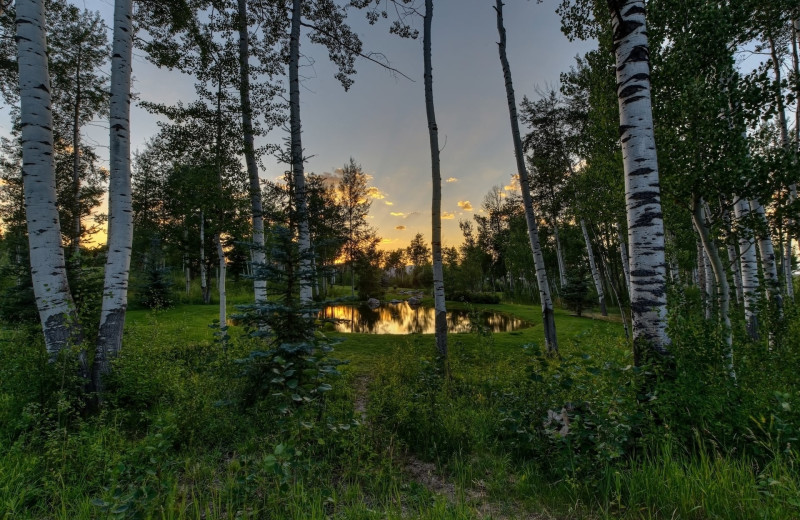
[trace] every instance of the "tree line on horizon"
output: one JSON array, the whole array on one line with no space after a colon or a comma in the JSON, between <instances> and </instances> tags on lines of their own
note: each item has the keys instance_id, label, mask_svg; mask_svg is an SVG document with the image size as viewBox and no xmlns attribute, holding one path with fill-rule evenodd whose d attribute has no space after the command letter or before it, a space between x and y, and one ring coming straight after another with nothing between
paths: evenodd
<instances>
[{"instance_id":1,"label":"tree line on horizon","mask_svg":"<svg viewBox=\"0 0 800 520\"><path fill-rule=\"evenodd\" d=\"M625 323L631 322L635 364L669 356L668 289L696 286L706 318L720 329L729 377L736 379L734 338L744 329L748 341L772 341L786 305L793 303L793 241L797 241L797 154L800 138L796 100L800 97L799 6L788 0L692 1L679 10L668 0L637 0L564 0L558 9L568 38L595 39L597 46L562 73L560 86L516 103L501 0L496 0L499 57L515 154L519 195L492 188L483 202L483 213L460 223L464 241L460 247L442 247L438 129L434 110L431 38L434 1L392 0L390 32L404 38L418 38L417 24L422 21L426 113L432 164L432 217L429 247L420 233L406 250L379 252L377 234L368 224L369 198L362 168L351 158L336 185L304 170L299 69L301 35L326 48L344 89L350 88L358 59L376 61L346 22L346 5L363 10L372 25L390 16L386 5L368 0L184 0L162 4L116 0L111 46L99 15L59 0L19 0L1 12L0 89L14 113L13 138L3 141L0 198L3 257L7 302L23 302L20 287L31 288L51 360L72 345L94 341L93 356L80 347L77 364L90 389L102 394L103 379L121 348L131 268L161 285L167 264L182 271L187 292L193 276L200 277L203 301L210 302L215 261L222 327L226 323L225 270L251 275L254 305L268 305L274 248L297 247L286 273L296 275L286 294L300 309L325 296L329 269L342 259L353 296L375 296L388 286L407 283L431 288L435 303L437 353L447 359L446 298L447 293L497 291L541 305L547 352L559 354L553 304L559 300L580 308L590 291L603 313L616 301ZM196 99L171 105L142 100L143 107L169 120L130 162L131 52L136 46L157 66L177 69L195 78ZM92 254L85 246L89 218L108 185L108 245ZM95 149L81 137L84 126L101 118L109 120L110 169L100 168ZM266 157L275 157L288 166L284 183L262 182L259 173ZM256 139L281 126L290 130L286 142L255 147ZM736 61L745 51L762 57L751 71ZM78 311L86 304L98 310L94 321L84 319ZM400 266L415 265L410 278ZM669 307L683 304L678 294Z\"/></svg>"}]
</instances>

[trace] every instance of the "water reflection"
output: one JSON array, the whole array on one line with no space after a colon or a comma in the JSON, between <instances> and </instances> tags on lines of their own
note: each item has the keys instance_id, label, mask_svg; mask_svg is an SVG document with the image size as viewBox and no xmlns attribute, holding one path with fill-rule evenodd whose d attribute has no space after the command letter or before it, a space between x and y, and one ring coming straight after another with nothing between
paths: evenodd
<instances>
[{"instance_id":1,"label":"water reflection","mask_svg":"<svg viewBox=\"0 0 800 520\"><path fill-rule=\"evenodd\" d=\"M351 332L371 334L389 334L434 333L435 309L418 306L413 307L405 302L394 304L386 303L375 309L364 306L337 305L326 307L321 313L324 318L336 319L335 327L338 332ZM507 314L486 311L478 312L478 323L494 332L508 332L529 327L530 323ZM448 332L455 333L470 332L473 328L466 310L449 310L447 314Z\"/></svg>"}]
</instances>

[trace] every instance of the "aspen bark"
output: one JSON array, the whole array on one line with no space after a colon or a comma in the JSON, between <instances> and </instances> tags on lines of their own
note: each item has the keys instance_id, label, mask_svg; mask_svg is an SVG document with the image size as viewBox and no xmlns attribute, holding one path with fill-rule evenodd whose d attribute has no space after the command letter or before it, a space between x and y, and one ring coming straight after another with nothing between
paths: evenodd
<instances>
[{"instance_id":1,"label":"aspen bark","mask_svg":"<svg viewBox=\"0 0 800 520\"><path fill-rule=\"evenodd\" d=\"M208 272L207 274L208 267L206 263L205 252L205 216L203 211L199 211L200 225L200 266L201 288L201 294L204 305L210 303L210 290L208 284Z\"/></svg>"},{"instance_id":2,"label":"aspen bark","mask_svg":"<svg viewBox=\"0 0 800 520\"><path fill-rule=\"evenodd\" d=\"M761 222L761 229L757 234L758 246L762 268L768 299L774 303L779 313L782 313L783 304L782 297L780 290L780 283L777 271L776 259L764 208L757 199L750 199L750 210L754 213Z\"/></svg>"},{"instance_id":3,"label":"aspen bark","mask_svg":"<svg viewBox=\"0 0 800 520\"><path fill-rule=\"evenodd\" d=\"M554 235L556 243L556 247L557 257L559 272L559 280L561 287L565 286L567 282L566 277L566 271L562 246L560 239L558 226L556 217L554 216L552 217L553 223Z\"/></svg>"},{"instance_id":4,"label":"aspen bark","mask_svg":"<svg viewBox=\"0 0 800 520\"><path fill-rule=\"evenodd\" d=\"M47 56L44 0L21 0L16 2L16 32L20 98L21 139L23 159L23 186L33 287L49 360L54 362L61 350L81 344L82 335L68 285L64 256L61 244L60 224L56 203L55 173L53 158L53 122L51 106L50 80ZM81 350L79 357L80 376L89 378L85 351Z\"/></svg>"},{"instance_id":5,"label":"aspen bark","mask_svg":"<svg viewBox=\"0 0 800 520\"><path fill-rule=\"evenodd\" d=\"M438 128L435 117L432 82L431 31L433 12L433 0L425 0L425 8L423 40L425 97L427 121L430 145L432 169L432 238L433 270L433 286L435 309L435 334L437 351L441 357L446 358L447 354L447 329L445 295L443 276L443 270L441 236L441 188L440 155L438 139Z\"/></svg>"},{"instance_id":6,"label":"aspen bark","mask_svg":"<svg viewBox=\"0 0 800 520\"><path fill-rule=\"evenodd\" d=\"M717 288L720 319L722 323L725 346L725 361L729 376L732 380L736 379L734 364L731 325L729 314L730 292L727 276L718 252L716 245L710 236L709 229L705 216L702 201L699 197L693 197L692 204L692 219L707 257L713 273L713 277Z\"/></svg>"},{"instance_id":7,"label":"aspen bark","mask_svg":"<svg viewBox=\"0 0 800 520\"><path fill-rule=\"evenodd\" d=\"M660 200L660 189L655 141L652 120L649 51L645 21L645 0L608 0L611 12L620 118L620 139L622 147L630 253L631 279L630 283L635 363L642 362L642 351L647 348L663 355L668 354L667 346L670 342L666 332L666 272L663 219Z\"/></svg>"},{"instance_id":8,"label":"aspen bark","mask_svg":"<svg viewBox=\"0 0 800 520\"><path fill-rule=\"evenodd\" d=\"M80 188L80 154L81 150L80 135L80 113L82 101L81 76L80 77L81 65L81 53L79 46L77 57L75 78L76 84L76 96L73 108L73 165L72 180L74 213L72 227L72 252L73 260L79 267L80 259L81 221Z\"/></svg>"},{"instance_id":9,"label":"aspen bark","mask_svg":"<svg viewBox=\"0 0 800 520\"><path fill-rule=\"evenodd\" d=\"M744 307L748 334L754 340L759 340L757 304L759 284L757 271L756 246L750 230L744 226L740 226L739 241L740 258ZM750 212L750 207L746 200L741 198L737 200L734 195L734 214L738 222L745 222Z\"/></svg>"},{"instance_id":10,"label":"aspen bark","mask_svg":"<svg viewBox=\"0 0 800 520\"><path fill-rule=\"evenodd\" d=\"M254 138L254 132L252 120L252 106L250 94L249 41L247 14L247 0L238 0L239 61L240 77L240 100L244 138L244 152L249 181L249 193L251 204L251 218L253 234L252 262L256 264L265 264L265 241L262 197L258 166L255 153ZM254 287L255 303L267 302L267 281L256 277L253 282Z\"/></svg>"},{"instance_id":11,"label":"aspen bark","mask_svg":"<svg viewBox=\"0 0 800 520\"><path fill-rule=\"evenodd\" d=\"M792 239L791 232L787 229L784 251L784 269L785 287L787 298L792 301L794 301L793 279L792 268Z\"/></svg>"},{"instance_id":12,"label":"aspen bark","mask_svg":"<svg viewBox=\"0 0 800 520\"><path fill-rule=\"evenodd\" d=\"M602 281L597 267L591 243L584 219L580 221L588 256L590 268L598 296L601 312L604 317L608 315Z\"/></svg>"},{"instance_id":13,"label":"aspen bark","mask_svg":"<svg viewBox=\"0 0 800 520\"><path fill-rule=\"evenodd\" d=\"M130 115L133 32L131 0L115 0L114 29L111 66L110 135L109 215L108 224L108 249L99 332L93 370L93 383L99 395L103 390L103 377L110 372L110 360L117 356L121 347L127 300L127 295L133 233L130 149Z\"/></svg>"},{"instance_id":14,"label":"aspen bark","mask_svg":"<svg viewBox=\"0 0 800 520\"><path fill-rule=\"evenodd\" d=\"M539 239L538 226L533 208L529 185L529 179L523 151L516 108L516 103L511 74L506 52L506 34L503 22L502 8L503 4L501 0L496 0L497 24L500 40L498 44L501 64L503 69L517 169L519 177L528 232L529 241L534 261L537 281L542 307L544 333L547 352L551 354L558 354L558 347L553 307L548 279Z\"/></svg>"},{"instance_id":15,"label":"aspen bark","mask_svg":"<svg viewBox=\"0 0 800 520\"><path fill-rule=\"evenodd\" d=\"M619 224L615 224L619 246L622 266L626 288L630 293L630 285L631 281L630 272L630 266L628 254L628 246L620 228Z\"/></svg>"},{"instance_id":16,"label":"aspen bark","mask_svg":"<svg viewBox=\"0 0 800 520\"><path fill-rule=\"evenodd\" d=\"M303 0L292 0L292 14L289 53L290 119L290 140L294 194L294 202L297 219L298 240L300 256L300 303L309 303L312 299L312 267L309 256L311 249L304 171L303 151L301 133L299 69L301 23Z\"/></svg>"},{"instance_id":17,"label":"aspen bark","mask_svg":"<svg viewBox=\"0 0 800 520\"><path fill-rule=\"evenodd\" d=\"M214 238L218 255L219 269L218 283L219 303L219 313L220 327L224 327L227 326L227 309L226 286L226 259L222 244L220 233L216 233Z\"/></svg>"},{"instance_id":18,"label":"aspen bark","mask_svg":"<svg viewBox=\"0 0 800 520\"><path fill-rule=\"evenodd\" d=\"M722 214L723 223L725 227L726 238L725 243L735 289L737 304L743 303L742 282L741 271L740 271L734 235L731 230L731 225L730 214L728 210L724 210Z\"/></svg>"}]
</instances>

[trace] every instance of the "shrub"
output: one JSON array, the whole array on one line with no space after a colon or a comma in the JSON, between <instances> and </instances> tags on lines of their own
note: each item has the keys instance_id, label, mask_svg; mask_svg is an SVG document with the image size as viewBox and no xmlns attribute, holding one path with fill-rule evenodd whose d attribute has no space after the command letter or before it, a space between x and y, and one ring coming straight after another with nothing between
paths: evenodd
<instances>
[{"instance_id":1,"label":"shrub","mask_svg":"<svg viewBox=\"0 0 800 520\"><path fill-rule=\"evenodd\" d=\"M454 292L447 294L449 300L454 301L460 301L468 303L481 304L500 304L500 298L496 293L486 292L460 291L454 291Z\"/></svg>"}]
</instances>

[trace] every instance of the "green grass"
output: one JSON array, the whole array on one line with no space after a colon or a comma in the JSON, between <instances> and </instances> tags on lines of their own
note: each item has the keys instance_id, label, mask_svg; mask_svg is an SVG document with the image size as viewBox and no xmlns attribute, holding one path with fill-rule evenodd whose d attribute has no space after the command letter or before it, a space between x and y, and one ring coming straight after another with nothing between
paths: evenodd
<instances>
[{"instance_id":1,"label":"green grass","mask_svg":"<svg viewBox=\"0 0 800 520\"><path fill-rule=\"evenodd\" d=\"M231 344L223 352L208 325L217 317L217 305L180 305L164 311L129 310L122 354L115 366L105 411L98 415L85 414L69 390L69 374L44 364L40 341L19 328L0 331L0 503L0 519L152 518L156 519L233 518L464 519L519 518L654 519L784 519L800 517L800 483L796 450L785 445L798 431L793 408L800 397L796 387L784 387L787 396L770 409L763 408L763 431L730 448L711 433L712 424L695 424L696 440L688 445L679 441L668 419L628 449L630 455L616 453L617 439L637 419L630 350L621 323L555 311L562 361L538 357L523 345L543 346L540 307L503 303L475 306L516 315L534 326L511 333L449 335L450 377L444 380L435 365L433 335L329 334L345 340L335 346L334 356L350 362L317 413L308 417L286 418L264 407L243 408L234 401L243 384L237 359L244 358L252 347L233 326ZM754 387L761 366L754 349L741 361L743 393L733 401L742 407L771 400L747 396L769 394L770 384ZM573 417L574 440L541 434L541 425L547 411L572 402L584 419ZM433 462L444 490L428 487L404 468L411 459ZM712 335L688 327L687 338L676 337L676 349L689 342L702 352ZM353 405L368 391L368 421L364 423ZM709 379L700 385L710 393L718 391ZM711 394L697 396L698 400L720 399ZM687 405L682 414L697 413ZM794 320L787 334L797 332Z\"/></svg>"}]
</instances>

